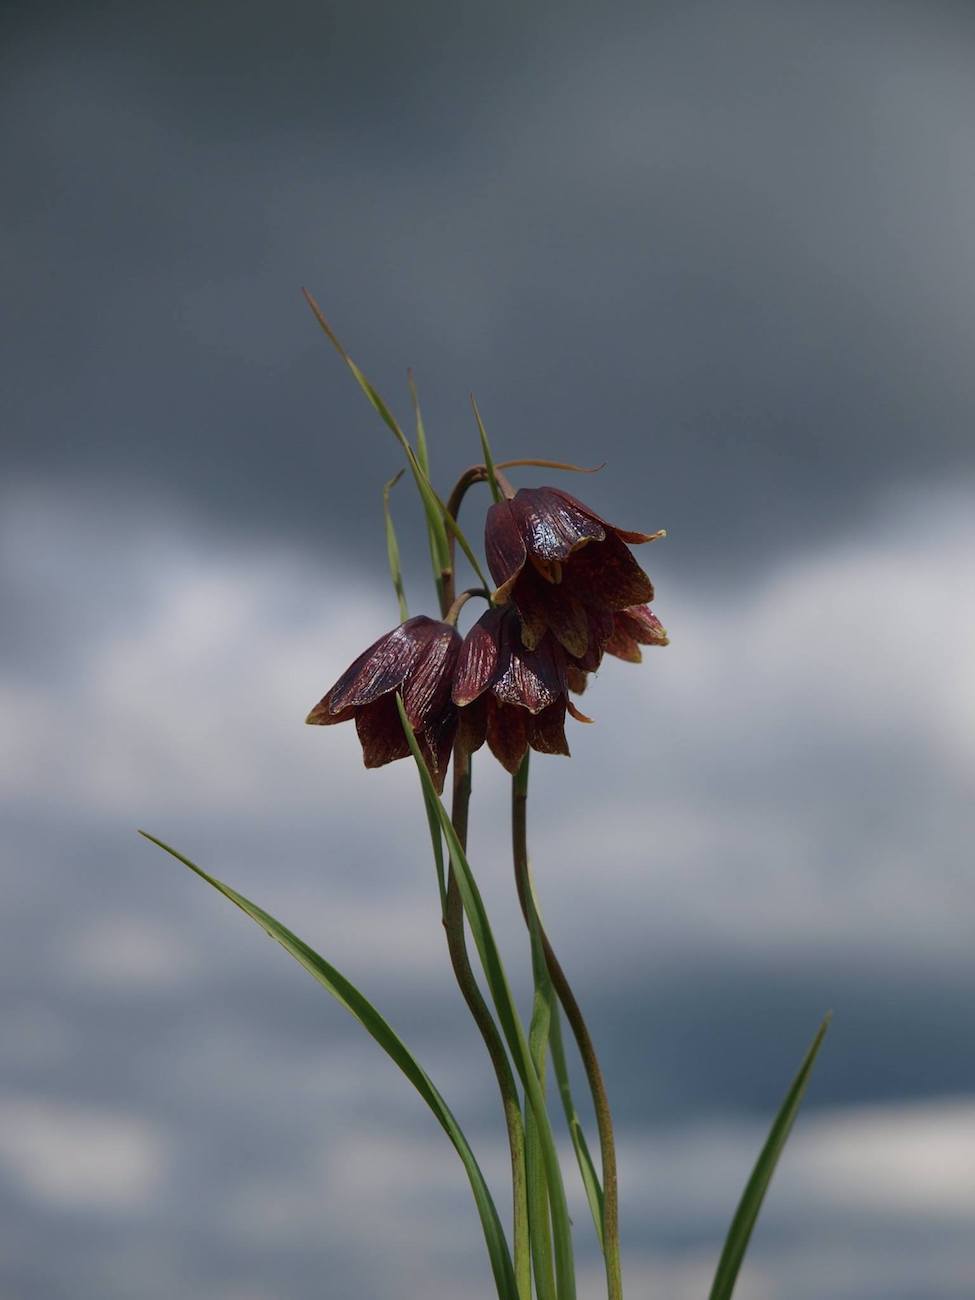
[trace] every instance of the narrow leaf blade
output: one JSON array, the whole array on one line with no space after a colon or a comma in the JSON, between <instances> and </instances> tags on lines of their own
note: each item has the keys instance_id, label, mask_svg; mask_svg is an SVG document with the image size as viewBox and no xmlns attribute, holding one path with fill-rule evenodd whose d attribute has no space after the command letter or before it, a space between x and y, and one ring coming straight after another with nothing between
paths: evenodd
<instances>
[{"instance_id":1,"label":"narrow leaf blade","mask_svg":"<svg viewBox=\"0 0 975 1300\"><path fill-rule=\"evenodd\" d=\"M436 1087L399 1037L374 1006L341 973L272 916L228 885L206 872L178 851L148 832L140 831L141 835L184 865L241 909L277 942L350 1012L399 1067L423 1098L455 1147L468 1175L481 1221L499 1300L518 1300L511 1258L497 1211L480 1169L463 1131Z\"/></svg>"},{"instance_id":2,"label":"narrow leaf blade","mask_svg":"<svg viewBox=\"0 0 975 1300\"><path fill-rule=\"evenodd\" d=\"M775 1119L740 1200L722 1251L709 1300L730 1300L755 1224L778 1161L789 1135L808 1083L813 1066L831 1020L831 1013L827 1013L821 1024Z\"/></svg>"}]
</instances>

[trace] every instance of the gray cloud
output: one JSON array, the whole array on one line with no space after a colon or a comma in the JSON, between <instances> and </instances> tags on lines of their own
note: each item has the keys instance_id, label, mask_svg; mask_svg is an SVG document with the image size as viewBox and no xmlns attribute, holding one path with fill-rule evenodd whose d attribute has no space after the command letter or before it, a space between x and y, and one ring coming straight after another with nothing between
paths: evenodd
<instances>
[{"instance_id":1,"label":"gray cloud","mask_svg":"<svg viewBox=\"0 0 975 1300\"><path fill-rule=\"evenodd\" d=\"M302 281L318 291L356 354L389 392L401 396L405 365L419 370L444 475L475 455L465 392L477 390L500 448L612 463L595 501L669 525L682 542L675 565L706 562L716 572L801 543L811 527L843 526L884 485L971 471L971 270L970 23L960 10L827 7L747 5L604 10L425 8L421 16L390 6L276 8L176 10L160 25L136 5L28 29L10 46L5 145L20 183L7 216L13 372L9 446L17 467L93 478L141 499L162 493L219 516L222 526L352 546L343 530L397 458L296 297Z\"/></svg>"}]
</instances>

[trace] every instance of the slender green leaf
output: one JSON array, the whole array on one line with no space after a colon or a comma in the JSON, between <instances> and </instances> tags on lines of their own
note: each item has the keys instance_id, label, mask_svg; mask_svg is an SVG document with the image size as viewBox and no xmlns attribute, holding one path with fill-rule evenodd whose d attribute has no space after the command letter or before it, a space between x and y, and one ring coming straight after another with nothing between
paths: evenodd
<instances>
[{"instance_id":1,"label":"slender green leaf","mask_svg":"<svg viewBox=\"0 0 975 1300\"><path fill-rule=\"evenodd\" d=\"M552 1240L542 1142L533 1111L529 1106L525 1119L528 1209L530 1218L530 1232L537 1296L537 1300L554 1300L556 1292L552 1261ZM529 1046L534 1067L544 1096L546 1087L546 1062L550 1028L555 1008L554 994L543 953L536 923L531 929L531 948L534 985L533 1008L529 1032Z\"/></svg>"},{"instance_id":2,"label":"slender green leaf","mask_svg":"<svg viewBox=\"0 0 975 1300\"><path fill-rule=\"evenodd\" d=\"M383 507L389 569L395 593L398 600L401 621L405 621L410 617L403 583L399 549L390 507L390 494L392 489L400 479L405 471L401 470L383 486Z\"/></svg>"},{"instance_id":3,"label":"slender green leaf","mask_svg":"<svg viewBox=\"0 0 975 1300\"><path fill-rule=\"evenodd\" d=\"M416 456L421 469L428 481L431 480L429 454L426 432L413 371L408 369L408 383L414 414L416 434ZM427 533L429 550L434 581L439 601L442 605L444 580L438 553L438 542L430 523L427 518Z\"/></svg>"},{"instance_id":4,"label":"slender green leaf","mask_svg":"<svg viewBox=\"0 0 975 1300\"><path fill-rule=\"evenodd\" d=\"M395 437L404 451L422 500L430 529L436 539L438 556L442 571L449 567L449 558L446 532L442 516L442 507L407 438L384 400L351 357L327 321L316 301L308 291L303 289L303 294L318 323L352 373L363 392Z\"/></svg>"},{"instance_id":5,"label":"slender green leaf","mask_svg":"<svg viewBox=\"0 0 975 1300\"><path fill-rule=\"evenodd\" d=\"M709 1300L730 1300L752 1232L778 1161L789 1135L804 1094L816 1058L830 1023L831 1013L827 1013L777 1114L740 1200L722 1251Z\"/></svg>"},{"instance_id":6,"label":"slender green leaf","mask_svg":"<svg viewBox=\"0 0 975 1300\"><path fill-rule=\"evenodd\" d=\"M447 901L447 892L445 866L442 835L436 804L431 799L426 789L421 785L430 833L441 905L441 913L442 919L446 917Z\"/></svg>"},{"instance_id":7,"label":"slender green leaf","mask_svg":"<svg viewBox=\"0 0 975 1300\"><path fill-rule=\"evenodd\" d=\"M172 847L145 831L139 831L141 835L180 862L235 904L275 940L353 1015L407 1077L427 1104L455 1147L468 1175L483 1229L499 1300L518 1300L511 1258L497 1211L478 1164L462 1130L443 1098L423 1069L388 1023L356 987L316 952L270 915L226 884L210 875Z\"/></svg>"},{"instance_id":8,"label":"slender green leaf","mask_svg":"<svg viewBox=\"0 0 975 1300\"><path fill-rule=\"evenodd\" d=\"M600 1247L603 1248L603 1194L600 1181L572 1095L561 1030L560 1012L557 1004L552 1007L552 1017L550 1031L550 1048L556 1080L566 1120Z\"/></svg>"},{"instance_id":9,"label":"slender green leaf","mask_svg":"<svg viewBox=\"0 0 975 1300\"><path fill-rule=\"evenodd\" d=\"M484 462L487 473L487 479L493 499L496 503L502 499L502 493L497 481L495 464L486 431L475 399L472 392L470 399L478 428Z\"/></svg>"},{"instance_id":10,"label":"slender green leaf","mask_svg":"<svg viewBox=\"0 0 975 1300\"><path fill-rule=\"evenodd\" d=\"M418 461L425 475L430 479L430 465L426 433L415 380L412 370L408 370L408 382L414 414L416 430L416 452Z\"/></svg>"},{"instance_id":11,"label":"slender green leaf","mask_svg":"<svg viewBox=\"0 0 975 1300\"><path fill-rule=\"evenodd\" d=\"M405 734L425 788L435 799L452 866L455 872L468 921L504 1035L537 1123L541 1140L551 1203L559 1300L575 1300L575 1281L570 1222L554 1139L543 1095L531 1056L529 1044L504 969L481 896L465 853L447 812L439 798L407 717L401 697L397 694L397 704Z\"/></svg>"}]
</instances>

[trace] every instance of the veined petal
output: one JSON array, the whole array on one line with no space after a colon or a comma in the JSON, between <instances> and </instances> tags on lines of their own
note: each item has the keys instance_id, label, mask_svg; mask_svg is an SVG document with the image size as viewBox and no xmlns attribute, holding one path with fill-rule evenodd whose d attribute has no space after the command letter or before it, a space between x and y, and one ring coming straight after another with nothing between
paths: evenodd
<instances>
[{"instance_id":1,"label":"veined petal","mask_svg":"<svg viewBox=\"0 0 975 1300\"><path fill-rule=\"evenodd\" d=\"M518 609L522 623L522 641L527 648L534 649L540 642L549 628L571 656L583 655L590 644L589 623L584 605L571 589L562 585L555 587L545 581L531 568L526 568L515 585L512 598Z\"/></svg>"},{"instance_id":2,"label":"veined petal","mask_svg":"<svg viewBox=\"0 0 975 1300\"><path fill-rule=\"evenodd\" d=\"M531 720L529 726L530 743L532 748L539 752L569 756L570 752L564 729L566 703L564 699L551 705Z\"/></svg>"},{"instance_id":3,"label":"veined petal","mask_svg":"<svg viewBox=\"0 0 975 1300\"><path fill-rule=\"evenodd\" d=\"M491 751L506 770L513 775L518 769L528 748L528 735L529 715L524 709L501 704L492 697L487 698L487 741Z\"/></svg>"},{"instance_id":4,"label":"veined petal","mask_svg":"<svg viewBox=\"0 0 975 1300\"><path fill-rule=\"evenodd\" d=\"M409 745L402 726L394 694L388 694L357 710L355 718L357 732L362 746L364 765L368 768L376 768L405 757L410 753Z\"/></svg>"},{"instance_id":5,"label":"veined petal","mask_svg":"<svg viewBox=\"0 0 975 1300\"><path fill-rule=\"evenodd\" d=\"M622 529L609 523L595 512L562 489L551 488L546 490L559 496L572 507L599 523L607 533L612 532L629 544L641 544L655 541L666 536L666 531L662 530L649 534L643 532Z\"/></svg>"},{"instance_id":6,"label":"veined petal","mask_svg":"<svg viewBox=\"0 0 975 1300\"><path fill-rule=\"evenodd\" d=\"M440 625L438 621L422 615L408 620L378 640L357 658L332 688L330 709L337 714L351 705L359 708L400 687Z\"/></svg>"},{"instance_id":7,"label":"veined petal","mask_svg":"<svg viewBox=\"0 0 975 1300\"><path fill-rule=\"evenodd\" d=\"M505 623L504 631L507 644L507 666L502 674L497 677L492 687L492 693L500 702L526 709L536 715L565 695L565 682L563 666L550 637L546 637L536 649L528 649L523 646L517 632L517 620L512 611Z\"/></svg>"},{"instance_id":8,"label":"veined petal","mask_svg":"<svg viewBox=\"0 0 975 1300\"><path fill-rule=\"evenodd\" d=\"M431 774L438 793L442 793L447 769L458 728L458 710L452 704L448 704L447 709L416 734L418 743Z\"/></svg>"},{"instance_id":9,"label":"veined petal","mask_svg":"<svg viewBox=\"0 0 975 1300\"><path fill-rule=\"evenodd\" d=\"M487 513L485 527L485 551L489 570L498 587L495 597L498 604L506 600L519 574L525 566L527 555L524 541L511 509L511 503L506 499L492 504Z\"/></svg>"},{"instance_id":10,"label":"veined petal","mask_svg":"<svg viewBox=\"0 0 975 1300\"><path fill-rule=\"evenodd\" d=\"M544 487L520 489L510 503L512 515L517 523L527 550L544 561L555 562L565 560L576 550L590 541L601 541L606 535L601 521L571 496L553 488Z\"/></svg>"},{"instance_id":11,"label":"veined petal","mask_svg":"<svg viewBox=\"0 0 975 1300\"><path fill-rule=\"evenodd\" d=\"M569 664L566 669L566 678L567 688L575 694L580 695L585 692L587 684L588 678L587 672L575 664Z\"/></svg>"},{"instance_id":12,"label":"veined petal","mask_svg":"<svg viewBox=\"0 0 975 1300\"><path fill-rule=\"evenodd\" d=\"M485 744L486 734L488 697L482 695L468 705L459 709L458 740L468 753L474 753Z\"/></svg>"},{"instance_id":13,"label":"veined petal","mask_svg":"<svg viewBox=\"0 0 975 1300\"><path fill-rule=\"evenodd\" d=\"M584 548L577 552L565 569L562 590L569 589L590 604L616 610L646 603L653 598L653 588L649 578L635 560L626 546L615 533L608 533L604 541Z\"/></svg>"},{"instance_id":14,"label":"veined petal","mask_svg":"<svg viewBox=\"0 0 975 1300\"><path fill-rule=\"evenodd\" d=\"M639 644L660 646L670 644L667 632L655 614L645 604L626 608L615 615L616 624L622 623L628 632Z\"/></svg>"},{"instance_id":15,"label":"veined petal","mask_svg":"<svg viewBox=\"0 0 975 1300\"><path fill-rule=\"evenodd\" d=\"M621 619L614 628L613 634L606 641L603 646L605 652L628 662L638 663L642 661L642 653L639 645L634 637L630 633Z\"/></svg>"},{"instance_id":16,"label":"veined petal","mask_svg":"<svg viewBox=\"0 0 975 1300\"><path fill-rule=\"evenodd\" d=\"M348 707L335 714L330 708L334 691L328 692L322 699L311 711L306 718L306 723L313 725L331 725L346 721L351 720L355 712L354 707Z\"/></svg>"},{"instance_id":17,"label":"veined petal","mask_svg":"<svg viewBox=\"0 0 975 1300\"><path fill-rule=\"evenodd\" d=\"M464 640L460 650L454 674L453 699L458 706L467 706L481 695L494 679L501 665L502 650L501 626L505 611L498 607L490 607L470 630Z\"/></svg>"},{"instance_id":18,"label":"veined petal","mask_svg":"<svg viewBox=\"0 0 975 1300\"><path fill-rule=\"evenodd\" d=\"M429 719L438 717L449 706L454 671L461 645L461 638L455 627L442 622L436 625L436 631L422 650L420 656L408 674L403 692L404 704L411 723L418 731Z\"/></svg>"}]
</instances>

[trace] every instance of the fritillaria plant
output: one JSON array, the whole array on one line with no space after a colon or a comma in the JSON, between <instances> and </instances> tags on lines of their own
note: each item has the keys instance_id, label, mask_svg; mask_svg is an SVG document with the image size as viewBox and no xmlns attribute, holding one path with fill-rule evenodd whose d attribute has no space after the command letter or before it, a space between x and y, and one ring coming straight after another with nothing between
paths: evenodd
<instances>
[{"instance_id":1,"label":"fritillaria plant","mask_svg":"<svg viewBox=\"0 0 975 1300\"><path fill-rule=\"evenodd\" d=\"M603 1258L607 1300L623 1297L614 1129L606 1083L583 1012L540 919L529 868L527 806L530 753L570 756L565 724L591 722L575 702L606 655L639 664L643 648L668 645L666 630L651 608L653 585L631 550L665 536L619 528L558 486L511 487L506 469L588 472L576 466L527 458L495 464L479 412L473 403L483 461L464 471L445 499L431 484L425 430L411 376L415 431L411 441L306 293L317 320L400 445L419 492L426 520L435 594L435 613L409 616L389 502L394 479L383 493L390 570L400 609L400 622L363 651L310 711L306 721L319 727L354 722L367 769L403 759L415 762L429 823L448 957L459 988L481 1035L495 1076L507 1131L511 1177L510 1231L506 1228L469 1143L442 1095L391 1026L347 978L266 912L153 836L141 832L199 875L251 916L355 1016L418 1090L451 1140L467 1172L499 1300L574 1300L576 1293L573 1235L550 1100L557 1094ZM534 987L530 1023L521 1019L467 852L472 755L485 746L512 778L511 818L514 884L526 928ZM710 1300L730 1298L761 1203L795 1116L826 1027L824 1020L783 1104L742 1196L718 1262ZM563 1016L581 1059L595 1117L599 1161L593 1158L573 1096L563 1037ZM492 493L483 531L489 581L458 519L467 492L480 483ZM462 548L480 585L456 593L456 547ZM484 609L463 636L457 626L466 605L483 600ZM469 932L488 996L482 994L468 945ZM450 810L441 800L450 773Z\"/></svg>"}]
</instances>

